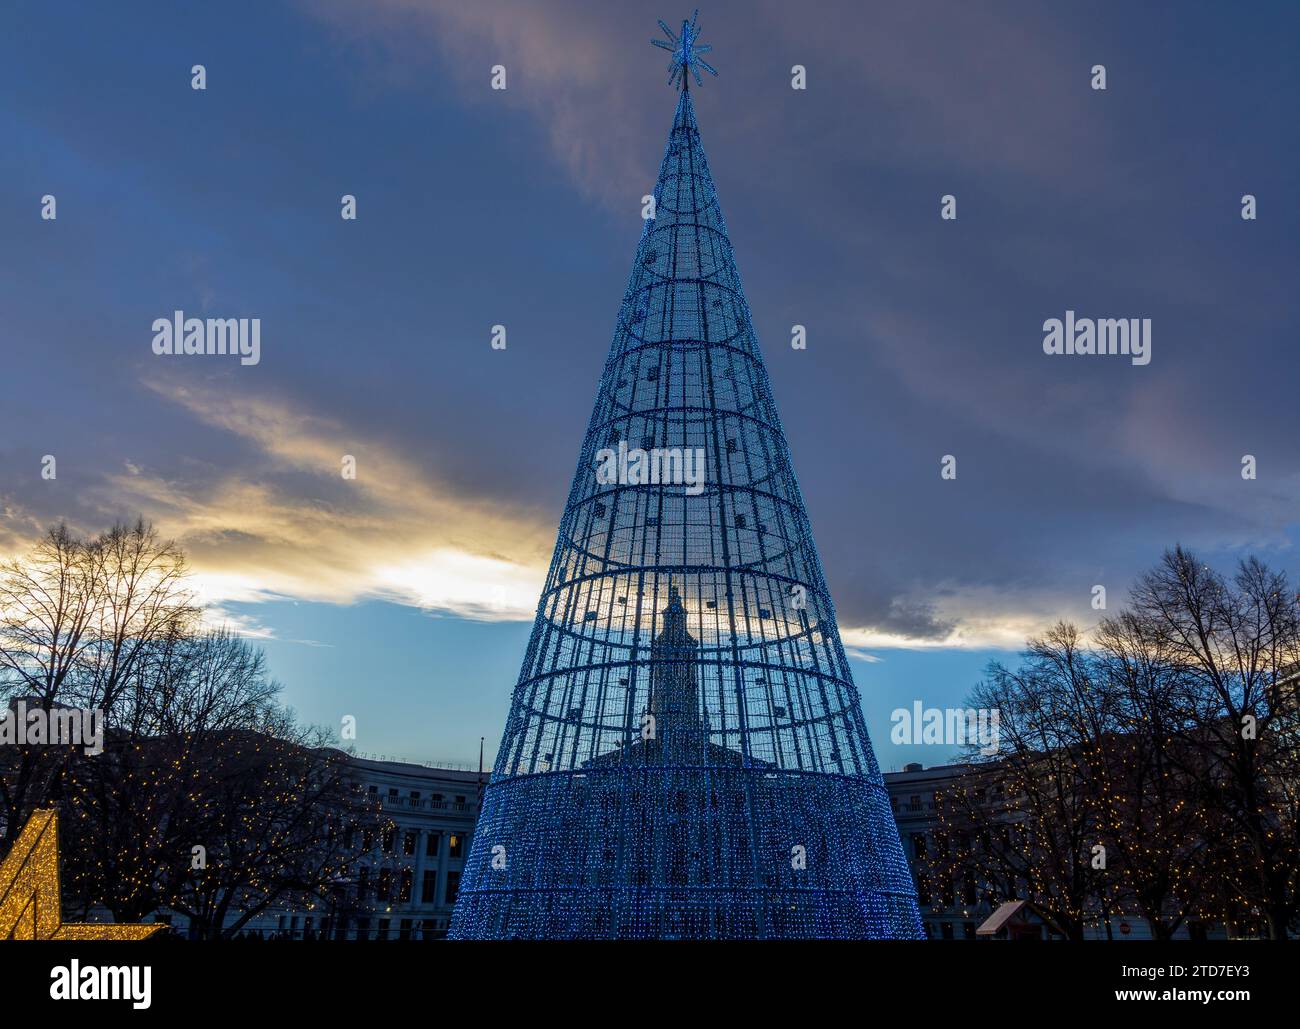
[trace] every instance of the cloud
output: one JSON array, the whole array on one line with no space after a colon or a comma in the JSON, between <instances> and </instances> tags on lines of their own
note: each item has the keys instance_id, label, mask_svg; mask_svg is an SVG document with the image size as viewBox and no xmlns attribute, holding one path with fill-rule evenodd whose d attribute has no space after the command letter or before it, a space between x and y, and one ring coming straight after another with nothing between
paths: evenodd
<instances>
[{"instance_id":1,"label":"cloud","mask_svg":"<svg viewBox=\"0 0 1300 1029\"><path fill-rule=\"evenodd\" d=\"M857 648L1013 646L1063 613L1086 621L1089 584L1118 584L1178 537L1199 546L1285 546L1300 488L1286 449L1291 403L1257 395L1288 380L1263 359L1270 327L1282 358L1295 333L1276 328L1292 250L1276 260L1187 233L1216 201L1213 159L1175 175L1179 105L1149 90L1162 68L1129 60L1109 97L1086 88L1095 28L1086 18L1024 6L826 4L812 14L783 2L719 2L704 11L705 42L716 42L723 78L710 91L705 133L739 231L757 316L816 324L816 344L797 369L771 362L788 429L801 419L861 449L862 482L851 483L840 448L800 449L798 468L823 494L813 508L847 642ZM538 413L523 403L459 435L460 402L478 403L487 376L447 374L435 416L403 418L427 393L415 375L390 384L375 373L351 401L323 384L339 370L323 345L320 366L283 387L314 399L289 402L155 380L140 426L114 421L98 378L80 423L114 426L99 439L58 439L53 404L15 422L40 429L39 452L76 448L59 483L27 489L29 459L0 452L0 480L25 494L1 497L0 550L12 552L63 513L91 531L141 512L188 547L206 600L219 612L282 596L344 604L372 597L473 618L530 619L545 572L559 511L527 503L570 469L490 483L510 442L538 433ZM481 137L519 158L521 177L550 162L577 193L627 213L651 181L672 106L652 12L632 5L514 0L311 0L298 6L311 28L324 24L341 57L309 66L382 98L373 105L400 125L487 126ZM594 361L601 341L567 328L591 268L525 222L509 244L524 271L489 287L515 300L552 364L532 379L504 385L547 397L553 410L587 408L593 364L564 382L566 361ZM1156 367L1143 370L1055 363L1040 354L1037 325L1079 296L1158 316ZM232 267L292 298L319 288L322 269L236 231L228 267L218 249L175 262L183 289L206 307L216 273L224 296L245 296ZM325 165L309 107L290 92L247 137L276 142L269 178L300 195ZM136 164L114 164L132 129L126 118L74 136L98 181L139 182ZM401 326L401 300L351 282L358 320ZM931 492L934 459L961 444L960 500ZM81 337L94 343L72 367L99 372L114 340L97 329L48 340L49 353ZM340 135L341 146L362 156L421 154L407 141ZM936 237L938 194L958 191L963 220ZM487 323L452 281L430 301ZM553 215L589 210L546 182L537 184ZM1243 485L1234 464L1247 451L1260 454L1261 481ZM189 251L196 236L183 204L165 205ZM785 77L794 61L809 66L810 91L795 95ZM134 270L121 281L129 289L156 290L157 277ZM221 218L199 181L193 217ZM510 89L489 90L490 67L507 65ZM339 458L357 456L359 479L341 480ZM141 232L151 269L166 249ZM243 632L273 632L239 607ZM319 241L305 220L283 238ZM1232 176L1266 168L1238 154ZM459 207L493 203L491 195L465 193ZM170 190L191 179L155 169ZM34 303L33 325L49 320L50 304ZM397 273L420 264L393 250ZM1198 147L1220 139L1195 123ZM483 280L494 270L464 261ZM420 431L430 447L402 441ZM575 252L595 238L575 233Z\"/></svg>"},{"instance_id":2,"label":"cloud","mask_svg":"<svg viewBox=\"0 0 1300 1029\"><path fill-rule=\"evenodd\" d=\"M728 71L742 84L750 67L788 94L787 69L801 59L830 105L808 118L860 119L870 110L870 137L851 138L822 128L801 161L825 169L827 194L850 199L857 186L843 175L845 161L904 166L944 162L979 171L1068 178L1075 188L1096 191L1109 173L1106 157L1113 146L1106 120L1092 117L1087 104L1096 102L1076 58L1077 40L1052 17L1026 9L1004 12L957 2L872 8L850 3L833 4L820 18L782 0L717 4L704 16L704 39L745 58ZM552 156L585 194L623 209L652 173L643 160L646 139L662 139L666 128L663 98L649 89L663 54L635 48L661 34L643 9L613 5L595 8L578 0L488 0L467 4L444 0L315 0L299 4L303 15L323 23L342 45L368 59L362 89L427 89L436 54L464 97L479 106L493 104L526 114L546 136ZM791 127L776 103L732 103L730 121L751 137L786 137ZM490 68L499 63L508 69L508 89L490 90ZM1064 122L1073 126L1067 145L1049 146ZM1088 174L1079 174L1079 152L1089 155ZM845 232L843 212L829 224ZM824 160L829 147L839 160Z\"/></svg>"},{"instance_id":3,"label":"cloud","mask_svg":"<svg viewBox=\"0 0 1300 1029\"><path fill-rule=\"evenodd\" d=\"M88 504L108 518L139 510L189 552L200 600L224 611L231 605L286 598L341 603L377 598L484 620L514 620L531 617L546 569L553 532L537 515L454 494L404 458L327 418L300 411L279 399L193 388L154 378L146 384L157 396L178 405L204 425L251 442L255 456L236 470L207 466L169 475L130 464L85 490ZM343 455L356 457L356 479L346 481L341 474ZM242 629L254 634L267 631L246 616Z\"/></svg>"},{"instance_id":4,"label":"cloud","mask_svg":"<svg viewBox=\"0 0 1300 1029\"><path fill-rule=\"evenodd\" d=\"M161 469L134 458L123 459L78 490L75 509L64 503L59 513L84 532L96 532L114 520L144 516L187 551L193 572L193 586L211 624L224 624L252 638L277 638L276 629L257 616L256 604L287 599L338 604L377 599L471 619L526 622L533 618L554 541L556 514L484 500L456 491L393 447L379 444L331 417L317 415L282 397L235 392L220 384L185 385L166 375L145 379L146 390L160 403L181 410L201 427L239 444L212 448L228 461L185 459ZM987 590L979 594L956 587L940 591L936 601L913 589L885 587L854 598L860 614L840 623L845 644L861 660L879 660L863 648L1018 646L1027 632L1045 623L1023 612L1024 597ZM13 555L25 549L51 519L11 501L5 504L0 525L0 549ZM356 457L357 478L345 481L341 474L343 455Z\"/></svg>"},{"instance_id":5,"label":"cloud","mask_svg":"<svg viewBox=\"0 0 1300 1029\"><path fill-rule=\"evenodd\" d=\"M885 649L991 649L1019 650L1028 637L1038 634L1060 619L1071 620L1086 627L1096 619L1088 617L1087 604L1045 592L1009 592L1000 588L972 585L946 585L936 590L936 599L923 601L897 597L893 607L904 616L900 619L887 619L865 626L840 626L843 643L851 655L867 660L866 651ZM923 612L919 621L906 612Z\"/></svg>"},{"instance_id":6,"label":"cloud","mask_svg":"<svg viewBox=\"0 0 1300 1029\"><path fill-rule=\"evenodd\" d=\"M612 206L624 206L637 199L654 173L634 156L647 134L663 134L666 125L649 122L648 110L629 99L623 68L629 40L616 32L611 20L585 4L564 0L542 4L521 0L498 0L492 3L445 3L434 0L330 0L302 4L304 14L321 20L345 44L380 48L382 55L371 63L371 74L397 89L416 86L411 74L429 69L431 51L439 54L466 98L528 113L547 136L551 154L585 193ZM490 89L491 68L498 63L507 69L507 89Z\"/></svg>"}]
</instances>

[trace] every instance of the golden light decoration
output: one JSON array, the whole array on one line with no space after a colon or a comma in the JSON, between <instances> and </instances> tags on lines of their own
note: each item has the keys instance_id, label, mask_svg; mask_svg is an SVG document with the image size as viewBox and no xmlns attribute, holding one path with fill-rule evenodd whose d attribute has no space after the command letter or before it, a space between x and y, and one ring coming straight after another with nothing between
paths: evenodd
<instances>
[{"instance_id":1,"label":"golden light decoration","mask_svg":"<svg viewBox=\"0 0 1300 1029\"><path fill-rule=\"evenodd\" d=\"M64 923L62 919L59 878L58 817L55 810L43 809L33 813L0 867L0 940L138 940L149 936L160 929L161 925L110 923Z\"/></svg>"}]
</instances>

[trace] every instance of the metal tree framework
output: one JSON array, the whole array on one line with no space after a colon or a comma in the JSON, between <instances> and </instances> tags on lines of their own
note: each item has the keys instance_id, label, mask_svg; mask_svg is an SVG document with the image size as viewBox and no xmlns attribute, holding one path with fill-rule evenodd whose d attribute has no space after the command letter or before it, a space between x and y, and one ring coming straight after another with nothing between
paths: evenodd
<instances>
[{"instance_id":1,"label":"metal tree framework","mask_svg":"<svg viewBox=\"0 0 1300 1029\"><path fill-rule=\"evenodd\" d=\"M506 727L465 867L451 929L453 938L664 938L693 937L916 938L922 936L911 879L862 713L701 142L688 85L702 54L694 21L658 45L673 52L673 79L682 85L676 115L598 391ZM681 484L677 452L703 454L703 489ZM615 482L598 472L613 452L621 468ZM656 449L670 451L648 477Z\"/></svg>"}]
</instances>

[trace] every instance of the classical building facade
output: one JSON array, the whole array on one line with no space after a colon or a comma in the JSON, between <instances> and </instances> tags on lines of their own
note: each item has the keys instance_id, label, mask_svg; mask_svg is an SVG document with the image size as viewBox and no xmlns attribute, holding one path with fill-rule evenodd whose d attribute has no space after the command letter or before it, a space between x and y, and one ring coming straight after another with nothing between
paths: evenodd
<instances>
[{"instance_id":1,"label":"classical building facade","mask_svg":"<svg viewBox=\"0 0 1300 1029\"><path fill-rule=\"evenodd\" d=\"M962 763L925 768L919 763L907 764L903 771L885 773L884 778L905 854L918 889L918 905L926 934L929 939L976 939L976 929L992 914L993 908L987 900L980 897L974 883L954 882L949 878L936 878L928 869L927 858L934 850L934 834L938 826L934 794L965 774L969 766Z\"/></svg>"},{"instance_id":2,"label":"classical building facade","mask_svg":"<svg viewBox=\"0 0 1300 1029\"><path fill-rule=\"evenodd\" d=\"M353 843L357 857L356 874L341 896L330 902L279 908L249 922L245 930L267 937L393 940L443 939L447 933L479 808L480 785L488 774L412 763L353 758L351 780L377 800L392 829L366 840L359 833ZM918 905L926 936L931 939L975 940L980 927L990 924L1000 908L971 883L938 875L932 865L939 825L935 796L969 771L971 766L959 763L926 768L917 763L883 776L907 861L917 888ZM1150 929L1140 917L1118 914L1111 919L1111 939L1150 939ZM1089 937L1107 939L1105 924L1089 926ZM1227 933L1215 926L1206 935L1220 939ZM1186 926L1176 935L1185 939L1191 934Z\"/></svg>"},{"instance_id":3,"label":"classical building facade","mask_svg":"<svg viewBox=\"0 0 1300 1029\"><path fill-rule=\"evenodd\" d=\"M382 815L393 827L367 838L359 832L352 842L357 854L356 872L348 886L327 902L273 911L249 923L246 930L266 936L281 936L299 939L440 939L446 935L479 808L480 773L411 763L352 758L352 780L382 804Z\"/></svg>"}]
</instances>

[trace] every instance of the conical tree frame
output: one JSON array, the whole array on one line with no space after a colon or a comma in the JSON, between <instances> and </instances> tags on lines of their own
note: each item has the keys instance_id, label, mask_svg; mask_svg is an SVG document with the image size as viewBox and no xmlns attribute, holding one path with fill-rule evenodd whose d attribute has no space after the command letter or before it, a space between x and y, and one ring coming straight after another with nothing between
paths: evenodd
<instances>
[{"instance_id":1,"label":"conical tree frame","mask_svg":"<svg viewBox=\"0 0 1300 1029\"><path fill-rule=\"evenodd\" d=\"M499 750L463 873L451 931L452 938L916 938L922 936L912 881L866 726L698 131L689 88L683 88L654 194L654 217L644 225ZM703 456L702 482L682 480L686 458ZM651 464L657 481L639 481Z\"/></svg>"}]
</instances>

